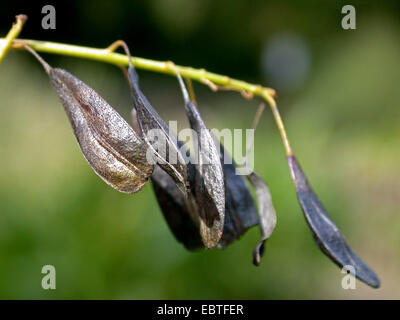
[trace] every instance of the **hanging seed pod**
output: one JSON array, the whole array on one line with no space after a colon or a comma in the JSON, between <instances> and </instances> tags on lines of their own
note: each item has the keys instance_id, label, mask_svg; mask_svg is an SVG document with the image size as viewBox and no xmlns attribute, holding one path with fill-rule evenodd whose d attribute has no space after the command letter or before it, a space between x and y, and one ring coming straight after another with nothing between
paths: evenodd
<instances>
[{"instance_id":1,"label":"hanging seed pod","mask_svg":"<svg viewBox=\"0 0 400 320\"><path fill-rule=\"evenodd\" d=\"M186 88L180 75L178 73L178 78L184 98L186 111L191 127L197 134L197 148L196 152L197 158L196 170L194 189L194 194L198 207L200 218L200 232L204 245L208 248L216 247L222 236L224 227L225 205L225 196L224 175L218 150L209 131L205 125L199 113L195 104L190 100Z\"/></svg>"},{"instance_id":2,"label":"hanging seed pod","mask_svg":"<svg viewBox=\"0 0 400 320\"><path fill-rule=\"evenodd\" d=\"M253 255L253 264L258 266L264 253L265 245L266 240L270 237L275 228L277 220L276 216L276 212L273 205L272 200L271 194L269 188L264 179L254 172L247 176L249 180L254 187L258 198L259 204L260 221L259 225L261 230L262 238L261 240L254 250Z\"/></svg>"},{"instance_id":3,"label":"hanging seed pod","mask_svg":"<svg viewBox=\"0 0 400 320\"><path fill-rule=\"evenodd\" d=\"M196 250L204 247L199 232L199 226L195 224L196 218L197 206L193 208L193 204L189 203L190 199L194 200L192 195L186 197L180 192L174 181L168 174L156 165L151 178L158 203L169 226L176 239L183 244L189 250ZM225 218L223 235L218 245L219 248L226 248L229 244L238 239L250 228L259 224L257 208L254 202L249 186L244 177L240 175L236 175L236 163L231 159L227 159L230 155L226 153L221 143L220 146L221 162L223 166L226 187ZM195 169L193 163L188 163L188 173L191 187L195 185ZM136 123L136 111L132 110L133 122ZM181 148L183 144L178 140L178 144Z\"/></svg>"},{"instance_id":4,"label":"hanging seed pod","mask_svg":"<svg viewBox=\"0 0 400 320\"><path fill-rule=\"evenodd\" d=\"M169 227L176 239L180 242L189 250L197 250L204 247L199 233L198 210L194 197L189 188L185 195L181 192L176 183L168 173L159 166L155 164L155 168L151 177L153 188L158 202L163 215L166 220ZM189 177L189 181L195 182L195 167L190 161L187 165ZM132 119L135 130L140 130L137 117L137 113L135 109L132 110ZM184 143L178 140L178 146L184 150Z\"/></svg>"},{"instance_id":5,"label":"hanging seed pod","mask_svg":"<svg viewBox=\"0 0 400 320\"><path fill-rule=\"evenodd\" d=\"M159 166L155 165L153 173L151 177L153 188L158 202L163 215L166 220L169 227L176 239L180 242L189 250L196 250L204 247L200 237L198 222L196 225L198 215L196 213L197 211L189 201L192 197L189 189L185 196L178 187L177 184L168 173ZM132 118L133 126L136 131L140 130L137 117L137 113L134 108L132 111ZM188 170L189 176L194 177L194 165L189 162L187 166ZM182 142L178 140L178 145L180 148L184 148ZM194 180L194 178L188 180Z\"/></svg>"},{"instance_id":6,"label":"hanging seed pod","mask_svg":"<svg viewBox=\"0 0 400 320\"><path fill-rule=\"evenodd\" d=\"M309 226L313 232L314 238L322 251L332 260L341 267L346 266L352 266L355 270L355 274L359 279L372 287L377 288L380 286L380 280L371 268L362 260L358 256L348 245L344 236L339 229L330 218L326 210L311 187L295 156L288 157L290 167L293 180L294 180L299 201Z\"/></svg>"},{"instance_id":7,"label":"hanging seed pod","mask_svg":"<svg viewBox=\"0 0 400 320\"><path fill-rule=\"evenodd\" d=\"M196 250L204 247L199 234L199 227L193 220L190 210L194 210L196 213L196 208L189 209L188 199L179 191L175 183L170 176L156 165L152 177L153 187L159 204L165 218L174 236L189 250ZM223 164L226 190L225 217L223 235L217 247L224 249L231 243L239 238L250 228L259 224L258 212L251 193L249 186L243 176L236 174L236 165L232 159L232 163ZM195 185L195 171L191 175L189 169L189 174L191 185ZM221 155L224 155L224 149L221 144ZM193 168L193 165L189 164L188 169ZM222 157L221 162L224 162Z\"/></svg>"},{"instance_id":8,"label":"hanging seed pod","mask_svg":"<svg viewBox=\"0 0 400 320\"><path fill-rule=\"evenodd\" d=\"M154 191L161 210L172 232L178 241L182 243L188 250L196 250L204 247L203 245L198 228L192 219L188 210L185 196L181 193L173 179L162 169L156 165L151 178Z\"/></svg>"},{"instance_id":9,"label":"hanging seed pod","mask_svg":"<svg viewBox=\"0 0 400 320\"><path fill-rule=\"evenodd\" d=\"M258 212L249 186L243 175L236 175L236 164L232 158L228 159L230 156L225 150L221 143L220 146L221 162L223 167L224 173L226 193L225 196L225 219L223 235L218 245L221 248L226 248L229 244L238 239L250 228L259 224Z\"/></svg>"},{"instance_id":10,"label":"hanging seed pod","mask_svg":"<svg viewBox=\"0 0 400 320\"><path fill-rule=\"evenodd\" d=\"M176 182L180 190L185 194L188 188L187 181L187 170L185 161L178 146L178 140L175 134L170 130L168 126L152 106L146 97L142 92L139 85L139 78L137 73L130 58L128 73L128 81L130 86L142 138L146 141L150 148L154 157L154 162L158 163ZM129 57L130 57L127 47L124 47Z\"/></svg>"},{"instance_id":11,"label":"hanging seed pod","mask_svg":"<svg viewBox=\"0 0 400 320\"><path fill-rule=\"evenodd\" d=\"M146 161L146 152L147 146L127 123L98 93L74 76L63 69L52 68L39 57L31 48L26 47L41 62L49 76L52 84L56 90L67 114L84 156L97 174L108 184L118 191L126 193L134 193L140 191L147 181L153 170L153 166Z\"/></svg>"},{"instance_id":12,"label":"hanging seed pod","mask_svg":"<svg viewBox=\"0 0 400 320\"><path fill-rule=\"evenodd\" d=\"M272 202L272 197L268 186L263 178L254 172L249 173L247 178L255 189L259 205L257 220L261 230L262 239L261 240L253 251L253 264L258 266L264 253L265 245L266 240L270 237L275 228L277 219L276 216L276 212ZM261 104L258 109L253 122L253 130L255 131L266 105ZM248 155L253 145L254 141L251 141L248 145L246 152L245 163L245 168L248 163Z\"/></svg>"}]
</instances>

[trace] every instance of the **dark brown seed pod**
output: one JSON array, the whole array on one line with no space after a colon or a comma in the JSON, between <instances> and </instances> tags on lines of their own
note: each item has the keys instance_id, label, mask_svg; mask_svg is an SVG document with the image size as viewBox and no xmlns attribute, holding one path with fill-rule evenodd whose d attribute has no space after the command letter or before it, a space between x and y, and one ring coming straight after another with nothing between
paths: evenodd
<instances>
[{"instance_id":1,"label":"dark brown seed pod","mask_svg":"<svg viewBox=\"0 0 400 320\"><path fill-rule=\"evenodd\" d=\"M97 174L108 184L118 191L126 193L135 193L142 189L155 167L146 161L146 153L147 145L118 113L94 90L73 75L62 69L52 68L46 63L33 51L29 48L32 53L36 56L43 65L51 80L52 84L56 90L61 100L81 149L86 159Z\"/></svg>"},{"instance_id":2,"label":"dark brown seed pod","mask_svg":"<svg viewBox=\"0 0 400 320\"><path fill-rule=\"evenodd\" d=\"M158 203L170 229L177 240L182 243L189 250L196 250L204 247L199 232L198 207L191 189L189 187L186 194L182 193L177 184L167 172L156 164L151 178L153 187ZM190 161L187 165L189 180L194 186L195 176L195 167ZM132 110L132 119L135 130L140 130L137 117L137 113L135 109ZM178 140L178 145L181 150L185 150L184 143Z\"/></svg>"},{"instance_id":3,"label":"dark brown seed pod","mask_svg":"<svg viewBox=\"0 0 400 320\"><path fill-rule=\"evenodd\" d=\"M156 165L151 178L156 197L162 212L170 228L176 239L180 242L189 250L196 250L204 247L199 232L198 220L196 219L198 210L197 204L189 203L190 200L194 200L194 196L185 197L179 190L174 181L168 174ZM227 159L230 155L226 152L221 143L221 162L223 165L226 189L225 216L223 235L218 245L219 248L226 248L229 244L238 239L250 228L259 224L258 212L248 184L242 175L236 175L236 163L231 159ZM196 177L194 165L190 163L188 165L190 185L194 186ZM136 122L135 113L133 110L133 121ZM178 141L178 146L184 145ZM227 160L225 164L223 159Z\"/></svg>"},{"instance_id":4,"label":"dark brown seed pod","mask_svg":"<svg viewBox=\"0 0 400 320\"><path fill-rule=\"evenodd\" d=\"M194 189L194 193L200 216L200 232L204 245L208 248L216 247L223 234L225 210L225 196L224 175L221 163L218 149L210 133L200 115L195 104L190 99L187 91L182 79L178 73L179 81L184 98L186 111L191 127L197 134L196 167L196 175Z\"/></svg>"},{"instance_id":5,"label":"dark brown seed pod","mask_svg":"<svg viewBox=\"0 0 400 320\"><path fill-rule=\"evenodd\" d=\"M266 240L270 237L275 228L277 219L276 216L276 212L273 205L272 200L271 194L268 186L264 179L254 172L247 176L249 180L254 187L256 192L259 203L260 227L262 236L261 240L254 250L253 255L253 264L258 266L264 253L265 245Z\"/></svg>"},{"instance_id":6,"label":"dark brown seed pod","mask_svg":"<svg viewBox=\"0 0 400 320\"><path fill-rule=\"evenodd\" d=\"M183 244L188 250L197 250L204 247L200 235L198 226L193 220L189 211L186 197L181 193L173 179L162 169L157 165L156 165L151 178L154 191L161 210L167 222L169 227L177 240Z\"/></svg>"},{"instance_id":7,"label":"dark brown seed pod","mask_svg":"<svg viewBox=\"0 0 400 320\"><path fill-rule=\"evenodd\" d=\"M237 175L236 172L237 166L233 159L228 159L229 155L221 144L220 147L221 161L224 172L226 194L225 195L225 219L223 235L218 245L220 248L224 248L234 241L238 239L250 228L259 224L259 220L257 208L255 203L249 186L243 175Z\"/></svg>"},{"instance_id":8,"label":"dark brown seed pod","mask_svg":"<svg viewBox=\"0 0 400 320\"><path fill-rule=\"evenodd\" d=\"M351 248L347 243L345 237L331 219L326 210L311 187L295 156L289 156L288 159L293 180L294 180L299 201L309 226L320 249L334 262L340 267L347 266L352 266L355 270L355 274L359 279L372 287L377 288L380 286L380 281L375 273Z\"/></svg>"},{"instance_id":9,"label":"dark brown seed pod","mask_svg":"<svg viewBox=\"0 0 400 320\"><path fill-rule=\"evenodd\" d=\"M181 191L186 194L188 187L187 169L185 161L177 144L178 140L176 136L152 106L141 90L139 84L139 78L130 58L128 73L128 79L137 115L137 120L142 138L147 142L155 158L154 162L158 163L176 182Z\"/></svg>"},{"instance_id":10,"label":"dark brown seed pod","mask_svg":"<svg viewBox=\"0 0 400 320\"><path fill-rule=\"evenodd\" d=\"M198 209L188 202L192 197L187 198L180 192L175 183L170 176L157 166L156 166L151 178L156 197L165 218L172 232L177 240L182 243L189 250L196 250L204 247L199 232L199 225L194 222L193 215ZM259 224L258 212L250 188L243 176L236 174L236 165L233 160L231 164L227 163L223 165L226 189L225 216L223 235L217 247L224 249L234 241L238 239L250 228ZM190 173L193 170L189 170L191 185L195 185L195 172ZM221 156L225 152L221 144ZM194 167L189 163L189 169Z\"/></svg>"}]
</instances>

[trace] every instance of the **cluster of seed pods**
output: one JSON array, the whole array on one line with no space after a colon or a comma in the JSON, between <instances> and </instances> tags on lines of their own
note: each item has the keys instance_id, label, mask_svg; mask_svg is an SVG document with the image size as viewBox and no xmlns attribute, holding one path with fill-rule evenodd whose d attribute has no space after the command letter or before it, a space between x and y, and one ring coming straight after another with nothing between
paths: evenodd
<instances>
[{"instance_id":1,"label":"cluster of seed pods","mask_svg":"<svg viewBox=\"0 0 400 320\"><path fill-rule=\"evenodd\" d=\"M177 74L180 87L183 95L185 111L191 127L198 136L198 145L195 151L196 162L186 161L187 155L184 143L179 141L142 92L139 85L139 78L131 59L127 74L134 107L132 114L135 129L128 124L98 93L76 77L62 69L50 67L35 51L25 46L42 63L64 107L83 154L95 172L109 185L120 192L133 193L140 191L150 178L158 202L166 221L177 240L190 250L219 247L224 248L239 238L250 228L259 225L262 238L253 251L253 263L258 266L264 251L265 241L271 236L276 224L276 215L268 186L264 179L254 172L246 176L236 174L236 165L224 148L207 128L200 114L197 106L190 98L182 78ZM372 287L380 287L380 281L372 269L356 255L347 243L343 235L331 219L311 187L295 156L291 155L288 159L299 201L309 226L318 245L325 254L341 267L349 265L353 267L358 278ZM149 134L153 129L159 132L157 144ZM149 161L147 154L149 148L152 152L154 161ZM254 188L258 204L253 197L250 185ZM129 56L129 50L124 46Z\"/></svg>"}]
</instances>

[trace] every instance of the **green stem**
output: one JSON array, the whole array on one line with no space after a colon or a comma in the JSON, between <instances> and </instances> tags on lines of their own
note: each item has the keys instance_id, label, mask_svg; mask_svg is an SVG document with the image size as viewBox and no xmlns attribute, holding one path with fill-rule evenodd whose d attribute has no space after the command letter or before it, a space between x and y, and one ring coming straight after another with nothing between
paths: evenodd
<instances>
[{"instance_id":1,"label":"green stem","mask_svg":"<svg viewBox=\"0 0 400 320\"><path fill-rule=\"evenodd\" d=\"M275 120L283 141L287 155L293 154L285 129L274 98L275 94L275 90L256 84L248 83L244 81L231 78L227 76L209 72L204 69L196 69L191 67L179 66L170 61L158 61L136 57L133 57L132 60L136 68L172 75L176 76L177 72L183 77L201 82L201 83L209 86L212 90L216 91L220 89L225 90L233 90L241 92L246 97L259 96L266 100L271 107ZM82 58L104 62L120 66L122 65L127 66L129 63L129 58L125 55L113 52L119 45L118 41L107 48L102 49L65 44L52 42L23 39L13 40L13 48L22 48L26 45L39 52Z\"/></svg>"},{"instance_id":2,"label":"green stem","mask_svg":"<svg viewBox=\"0 0 400 320\"><path fill-rule=\"evenodd\" d=\"M226 76L208 72L204 69L197 69L189 67L177 66L174 67L172 62L168 61L157 61L143 58L133 57L133 63L137 68L176 76L175 67L182 77L193 79L203 83L208 80L217 85L228 86L238 90L243 90L252 94L261 96L265 94L273 98L274 94L274 90L257 85L248 83L244 81L233 79ZM128 65L128 56L121 54L112 52L113 48L107 48L101 49L43 41L19 39L14 42L16 47L19 47L19 44L24 43L28 45L36 51L41 52L78 57L105 62L117 65Z\"/></svg>"}]
</instances>

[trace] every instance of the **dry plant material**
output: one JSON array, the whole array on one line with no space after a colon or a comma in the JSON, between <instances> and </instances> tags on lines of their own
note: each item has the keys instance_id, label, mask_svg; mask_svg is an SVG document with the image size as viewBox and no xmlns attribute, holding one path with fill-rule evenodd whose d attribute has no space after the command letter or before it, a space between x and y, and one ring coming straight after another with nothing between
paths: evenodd
<instances>
[{"instance_id":1,"label":"dry plant material","mask_svg":"<svg viewBox=\"0 0 400 320\"><path fill-rule=\"evenodd\" d=\"M130 86L138 123L141 135L153 152L154 157L153 161L166 171L177 183L180 190L186 195L188 187L187 167L184 159L178 146L178 139L165 122L152 106L141 90L139 84L139 77L134 67L131 58L128 73L128 81ZM126 46L125 48L130 58L130 54Z\"/></svg>"},{"instance_id":2,"label":"dry plant material","mask_svg":"<svg viewBox=\"0 0 400 320\"><path fill-rule=\"evenodd\" d=\"M157 164L151 178L154 191L159 205L169 227L177 240L183 244L188 250L196 250L204 247L199 232L198 227L191 217L186 201L185 197L181 192L172 178L162 169Z\"/></svg>"},{"instance_id":3,"label":"dry plant material","mask_svg":"<svg viewBox=\"0 0 400 320\"><path fill-rule=\"evenodd\" d=\"M97 174L108 184L120 192L133 193L140 191L151 176L154 191L166 221L177 240L190 250L219 247L224 248L240 237L252 226L260 225L262 238L253 253L253 263L258 266L264 251L265 242L271 235L276 225L276 214L268 186L262 178L254 172L247 176L257 195L259 206L258 211L249 186L243 176L236 174L236 164L225 151L221 143L215 143L200 114L195 103L191 100L181 77L178 72L178 78L184 98L186 112L191 127L196 134L195 144L196 164L186 162L183 156L184 145L168 127L151 105L139 87L139 79L130 58L128 77L134 103L133 119L135 124L136 131L97 93L83 82L65 70L49 66L34 50L22 43L42 64L61 100L84 156ZM351 266L355 269L355 275L362 281L375 288L380 287L380 280L371 268L350 248L341 232L331 219L311 187L289 145L280 116L275 106L273 110L284 140L292 176L296 187L298 198L306 219L317 243L323 252L340 267ZM150 148L154 153L157 165L150 164L147 152ZM157 130L157 142L150 139L152 130ZM256 124L261 116L262 110L258 114ZM129 56L129 49L123 44Z\"/></svg>"},{"instance_id":4,"label":"dry plant material","mask_svg":"<svg viewBox=\"0 0 400 320\"><path fill-rule=\"evenodd\" d=\"M216 145L212 136L201 117L196 105L190 99L185 84L178 73L178 78L182 92L184 97L186 113L191 127L197 134L197 143L195 149L196 162L195 166L196 170L195 175L194 191L194 195L198 206L200 221L200 233L204 244L208 249L217 246L223 234L225 210L225 194L224 175L219 154L219 150Z\"/></svg>"},{"instance_id":5,"label":"dry plant material","mask_svg":"<svg viewBox=\"0 0 400 320\"><path fill-rule=\"evenodd\" d=\"M289 156L288 159L290 166L291 172L296 188L299 201L309 226L312 231L317 244L324 253L334 262L341 267L348 266L352 266L355 270L355 275L362 281L371 286L376 288L380 286L380 280L374 272L351 248L347 243L345 237L331 219L326 210L311 187L295 156Z\"/></svg>"},{"instance_id":6,"label":"dry plant material","mask_svg":"<svg viewBox=\"0 0 400 320\"><path fill-rule=\"evenodd\" d=\"M234 241L238 239L250 228L259 224L259 220L257 208L249 186L244 176L236 174L237 166L235 162L221 144L220 146L221 162L223 166L225 181L226 194L225 197L225 220L223 234L218 246L224 248Z\"/></svg>"},{"instance_id":7,"label":"dry plant material","mask_svg":"<svg viewBox=\"0 0 400 320\"><path fill-rule=\"evenodd\" d=\"M154 166L148 163L146 159L146 153L147 145L121 116L95 91L83 82L65 70L51 67L33 51L31 51L42 64L47 72L67 114L77 140L85 157L95 172L108 184L118 191L126 193L134 193L141 190L152 173Z\"/></svg>"},{"instance_id":8,"label":"dry plant material","mask_svg":"<svg viewBox=\"0 0 400 320\"><path fill-rule=\"evenodd\" d=\"M259 212L260 220L259 224L261 230L262 238L256 247L253 253L253 262L257 267L260 263L265 250L265 244L266 240L270 237L275 228L277 220L276 216L276 212L272 202L271 194L268 186L264 179L254 172L247 176L249 180L254 187L256 192L259 203Z\"/></svg>"}]
</instances>

